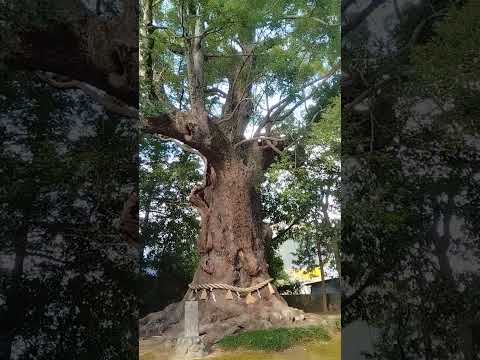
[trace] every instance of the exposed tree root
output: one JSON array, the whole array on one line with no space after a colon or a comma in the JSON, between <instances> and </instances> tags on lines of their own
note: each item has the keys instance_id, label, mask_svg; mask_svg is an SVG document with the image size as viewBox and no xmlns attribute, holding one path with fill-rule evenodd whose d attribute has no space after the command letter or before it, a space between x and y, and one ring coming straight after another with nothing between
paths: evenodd
<instances>
[{"instance_id":1,"label":"exposed tree root","mask_svg":"<svg viewBox=\"0 0 480 360\"><path fill-rule=\"evenodd\" d=\"M280 298L275 295L268 299L263 299L254 304L247 305L243 302L231 301L221 301L217 303L201 301L199 305L200 321L199 333L204 343L209 347L227 335L231 335L242 331L285 326L290 326L294 323L302 322L306 319L304 311L290 307ZM170 305L160 312L152 313L140 320L140 337L145 338L155 336L168 347L173 346L177 337L182 337L184 326L184 301Z\"/></svg>"}]
</instances>

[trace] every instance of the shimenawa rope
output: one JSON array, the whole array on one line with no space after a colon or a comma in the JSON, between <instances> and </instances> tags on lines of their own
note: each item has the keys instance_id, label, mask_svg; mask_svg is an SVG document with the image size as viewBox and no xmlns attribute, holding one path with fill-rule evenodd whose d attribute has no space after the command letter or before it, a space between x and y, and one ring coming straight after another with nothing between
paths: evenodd
<instances>
[{"instance_id":1,"label":"shimenawa rope","mask_svg":"<svg viewBox=\"0 0 480 360\"><path fill-rule=\"evenodd\" d=\"M189 288L193 290L199 290L203 289L208 290L218 289L229 290L239 293L250 293L256 290L258 290L269 284L272 280L274 279L270 278L250 287L245 288L239 287L234 286L222 283L210 283L198 284L192 285L194 284L189 284Z\"/></svg>"}]
</instances>

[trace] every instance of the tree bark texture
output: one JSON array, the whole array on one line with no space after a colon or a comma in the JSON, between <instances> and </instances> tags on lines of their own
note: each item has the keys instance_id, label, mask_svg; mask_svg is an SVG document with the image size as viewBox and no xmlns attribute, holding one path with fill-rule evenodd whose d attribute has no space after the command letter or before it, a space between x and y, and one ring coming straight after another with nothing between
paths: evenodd
<instances>
[{"instance_id":1,"label":"tree bark texture","mask_svg":"<svg viewBox=\"0 0 480 360\"><path fill-rule=\"evenodd\" d=\"M195 188L190 198L190 202L197 208L201 215L201 231L197 244L198 250L201 257L200 265L194 277L194 282L223 282L237 286L246 287L252 285L253 280L265 280L269 276L264 254L264 246L270 235L270 230L268 225L262 223L260 197L256 188L255 177L258 177L257 171L244 164L241 159L229 159L223 161L215 167L208 165L206 182L204 186Z\"/></svg>"},{"instance_id":2,"label":"tree bark texture","mask_svg":"<svg viewBox=\"0 0 480 360\"><path fill-rule=\"evenodd\" d=\"M150 100L154 101L157 97L155 92L154 81L153 54L155 43L153 36L154 31L153 22L153 0L146 0L144 14L145 32L144 36L146 37L146 47L143 61L145 69L145 79L147 83L148 89L148 96Z\"/></svg>"},{"instance_id":3,"label":"tree bark texture","mask_svg":"<svg viewBox=\"0 0 480 360\"><path fill-rule=\"evenodd\" d=\"M200 260L192 282L196 285L203 284L221 283L244 288L252 286L270 278L265 253L265 246L272 236L270 227L262 221L263 217L261 199L259 192L261 181L265 170L275 158L272 149L261 140L244 142L238 146L229 141L211 120L201 125L201 119L190 123L192 127L184 126L183 120L195 115L186 113L179 116L150 119L149 124L152 132L158 131L169 132L171 136L199 150L206 162L204 182L193 189L189 198L190 204L199 211L201 219L201 228L197 243ZM256 299L255 303L247 304L244 295L239 300L235 293L233 299L226 299L226 290L214 290L215 302L209 293L208 300L200 300L199 292L196 297L200 302L200 334L207 344L211 344L228 334L245 329L256 329L305 319L302 311L290 308L278 293L271 294L266 287L260 290L261 299L256 292L252 294ZM151 314L140 321L140 331L142 336L160 335L166 340L181 336L183 327L183 302L190 299L194 293L190 290L181 303L172 305L158 313ZM199 137L195 135L199 131L212 136L207 140L208 136Z\"/></svg>"}]
</instances>

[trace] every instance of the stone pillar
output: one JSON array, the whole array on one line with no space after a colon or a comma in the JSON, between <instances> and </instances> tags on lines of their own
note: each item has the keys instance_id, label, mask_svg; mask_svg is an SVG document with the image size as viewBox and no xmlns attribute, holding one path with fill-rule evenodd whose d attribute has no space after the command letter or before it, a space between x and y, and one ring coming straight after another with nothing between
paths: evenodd
<instances>
[{"instance_id":1,"label":"stone pillar","mask_svg":"<svg viewBox=\"0 0 480 360\"><path fill-rule=\"evenodd\" d=\"M205 346L199 335L199 316L198 301L186 301L185 304L184 331L184 336L177 339L175 348L175 352L171 360L182 360L197 359L205 356L208 354Z\"/></svg>"},{"instance_id":2,"label":"stone pillar","mask_svg":"<svg viewBox=\"0 0 480 360\"><path fill-rule=\"evenodd\" d=\"M199 336L199 326L198 301L185 301L185 310L184 337L195 337Z\"/></svg>"}]
</instances>

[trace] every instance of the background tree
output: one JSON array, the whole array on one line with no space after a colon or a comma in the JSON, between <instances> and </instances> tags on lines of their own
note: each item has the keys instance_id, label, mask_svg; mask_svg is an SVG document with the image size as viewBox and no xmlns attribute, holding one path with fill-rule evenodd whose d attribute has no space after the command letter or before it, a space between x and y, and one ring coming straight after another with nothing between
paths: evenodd
<instances>
[{"instance_id":1,"label":"background tree","mask_svg":"<svg viewBox=\"0 0 480 360\"><path fill-rule=\"evenodd\" d=\"M302 104L306 103L322 90L320 85L332 77L338 69L338 11L336 2L311 3L307 1L292 2L260 2L208 1L202 2L175 1L162 3L158 10L158 18L153 19L155 42L163 50L155 54L158 66L153 69L159 80L155 84L158 105L144 107L146 132L173 139L190 148L204 159L204 183L192 190L189 200L201 216L201 229L197 244L200 260L192 283L224 283L242 287L247 287L269 278L268 267L265 258L265 245L271 237L271 230L262 220L264 216L259 192L263 175L279 154L296 146L288 129L304 127L305 123L294 116ZM265 321L290 320L296 316L278 295L265 295L245 312L245 302L235 302L218 297L216 303L209 301L201 304L201 324L220 323L211 326L213 340L224 333L222 327L248 326L245 314L255 317L261 316ZM181 312L171 307L164 312L142 319L142 328L147 332L151 329L158 333L173 334L178 331Z\"/></svg>"},{"instance_id":2,"label":"background tree","mask_svg":"<svg viewBox=\"0 0 480 360\"><path fill-rule=\"evenodd\" d=\"M138 206L135 199L137 135L131 118L137 118L138 94L138 2L131 0L66 1L40 0L23 0L1 4L0 19L0 89L2 160L1 176L4 187L0 192L2 233L6 234L0 250L0 358L64 359L72 357L133 358L138 356L136 284L137 267L136 244Z\"/></svg>"},{"instance_id":3,"label":"background tree","mask_svg":"<svg viewBox=\"0 0 480 360\"><path fill-rule=\"evenodd\" d=\"M0 227L5 236L0 248L0 352L7 358L65 359L71 356L73 347L78 357L118 357L132 359L138 356L138 338L132 330L137 322L136 281L137 266L136 243L126 240L119 234L122 222L121 215L125 200L135 187L137 176L137 164L132 156L136 151L137 132L129 119L110 114L81 91L55 89L30 72L13 72L2 75L0 128L2 148L1 159L3 166L0 176L3 186L0 192Z\"/></svg>"},{"instance_id":4,"label":"background tree","mask_svg":"<svg viewBox=\"0 0 480 360\"><path fill-rule=\"evenodd\" d=\"M342 250L345 256L342 266L346 290L342 305L342 321L349 322L362 319L378 329L379 336L369 358L383 359L436 358L474 358L478 352L472 341L478 321L478 303L474 298L478 293L478 283L472 282L477 277L474 263L478 265L478 233L471 232L469 209L477 205L478 151L479 126L474 125L479 112L473 101L478 95L478 88L471 87L471 78L478 78L478 65L470 55L479 39L470 30L478 27L478 5L474 2L424 1L404 12L405 16L390 35L396 45L388 50L364 49L360 58L358 50L345 46L353 54L347 63L342 117L346 125L342 132L344 197L342 207Z\"/></svg>"},{"instance_id":5,"label":"background tree","mask_svg":"<svg viewBox=\"0 0 480 360\"><path fill-rule=\"evenodd\" d=\"M187 202L188 195L192 187L201 180L201 160L190 153L181 150L173 144L151 137L144 137L140 147L141 162L140 171L140 229L142 242L144 246L142 253L141 266L145 279L145 285L142 289L142 297L144 304L142 310L142 316L164 307L173 301L179 301L188 289L187 285L191 282L199 258L195 250L195 241L198 234L199 226L197 215Z\"/></svg>"},{"instance_id":6,"label":"background tree","mask_svg":"<svg viewBox=\"0 0 480 360\"><path fill-rule=\"evenodd\" d=\"M288 156L275 164L272 168L270 177L275 176L277 192L283 204L280 208L290 214L294 219L288 235L297 242L298 249L295 253L295 264L310 270L319 266L322 278L325 278L326 267L331 263L334 270L340 275L339 232L339 220L330 216L338 210L340 171L340 104L338 96L332 96L322 109L319 102L311 110L309 116L314 117L312 124L303 141L303 158ZM324 310L326 310L326 289L323 285L323 292Z\"/></svg>"}]
</instances>

